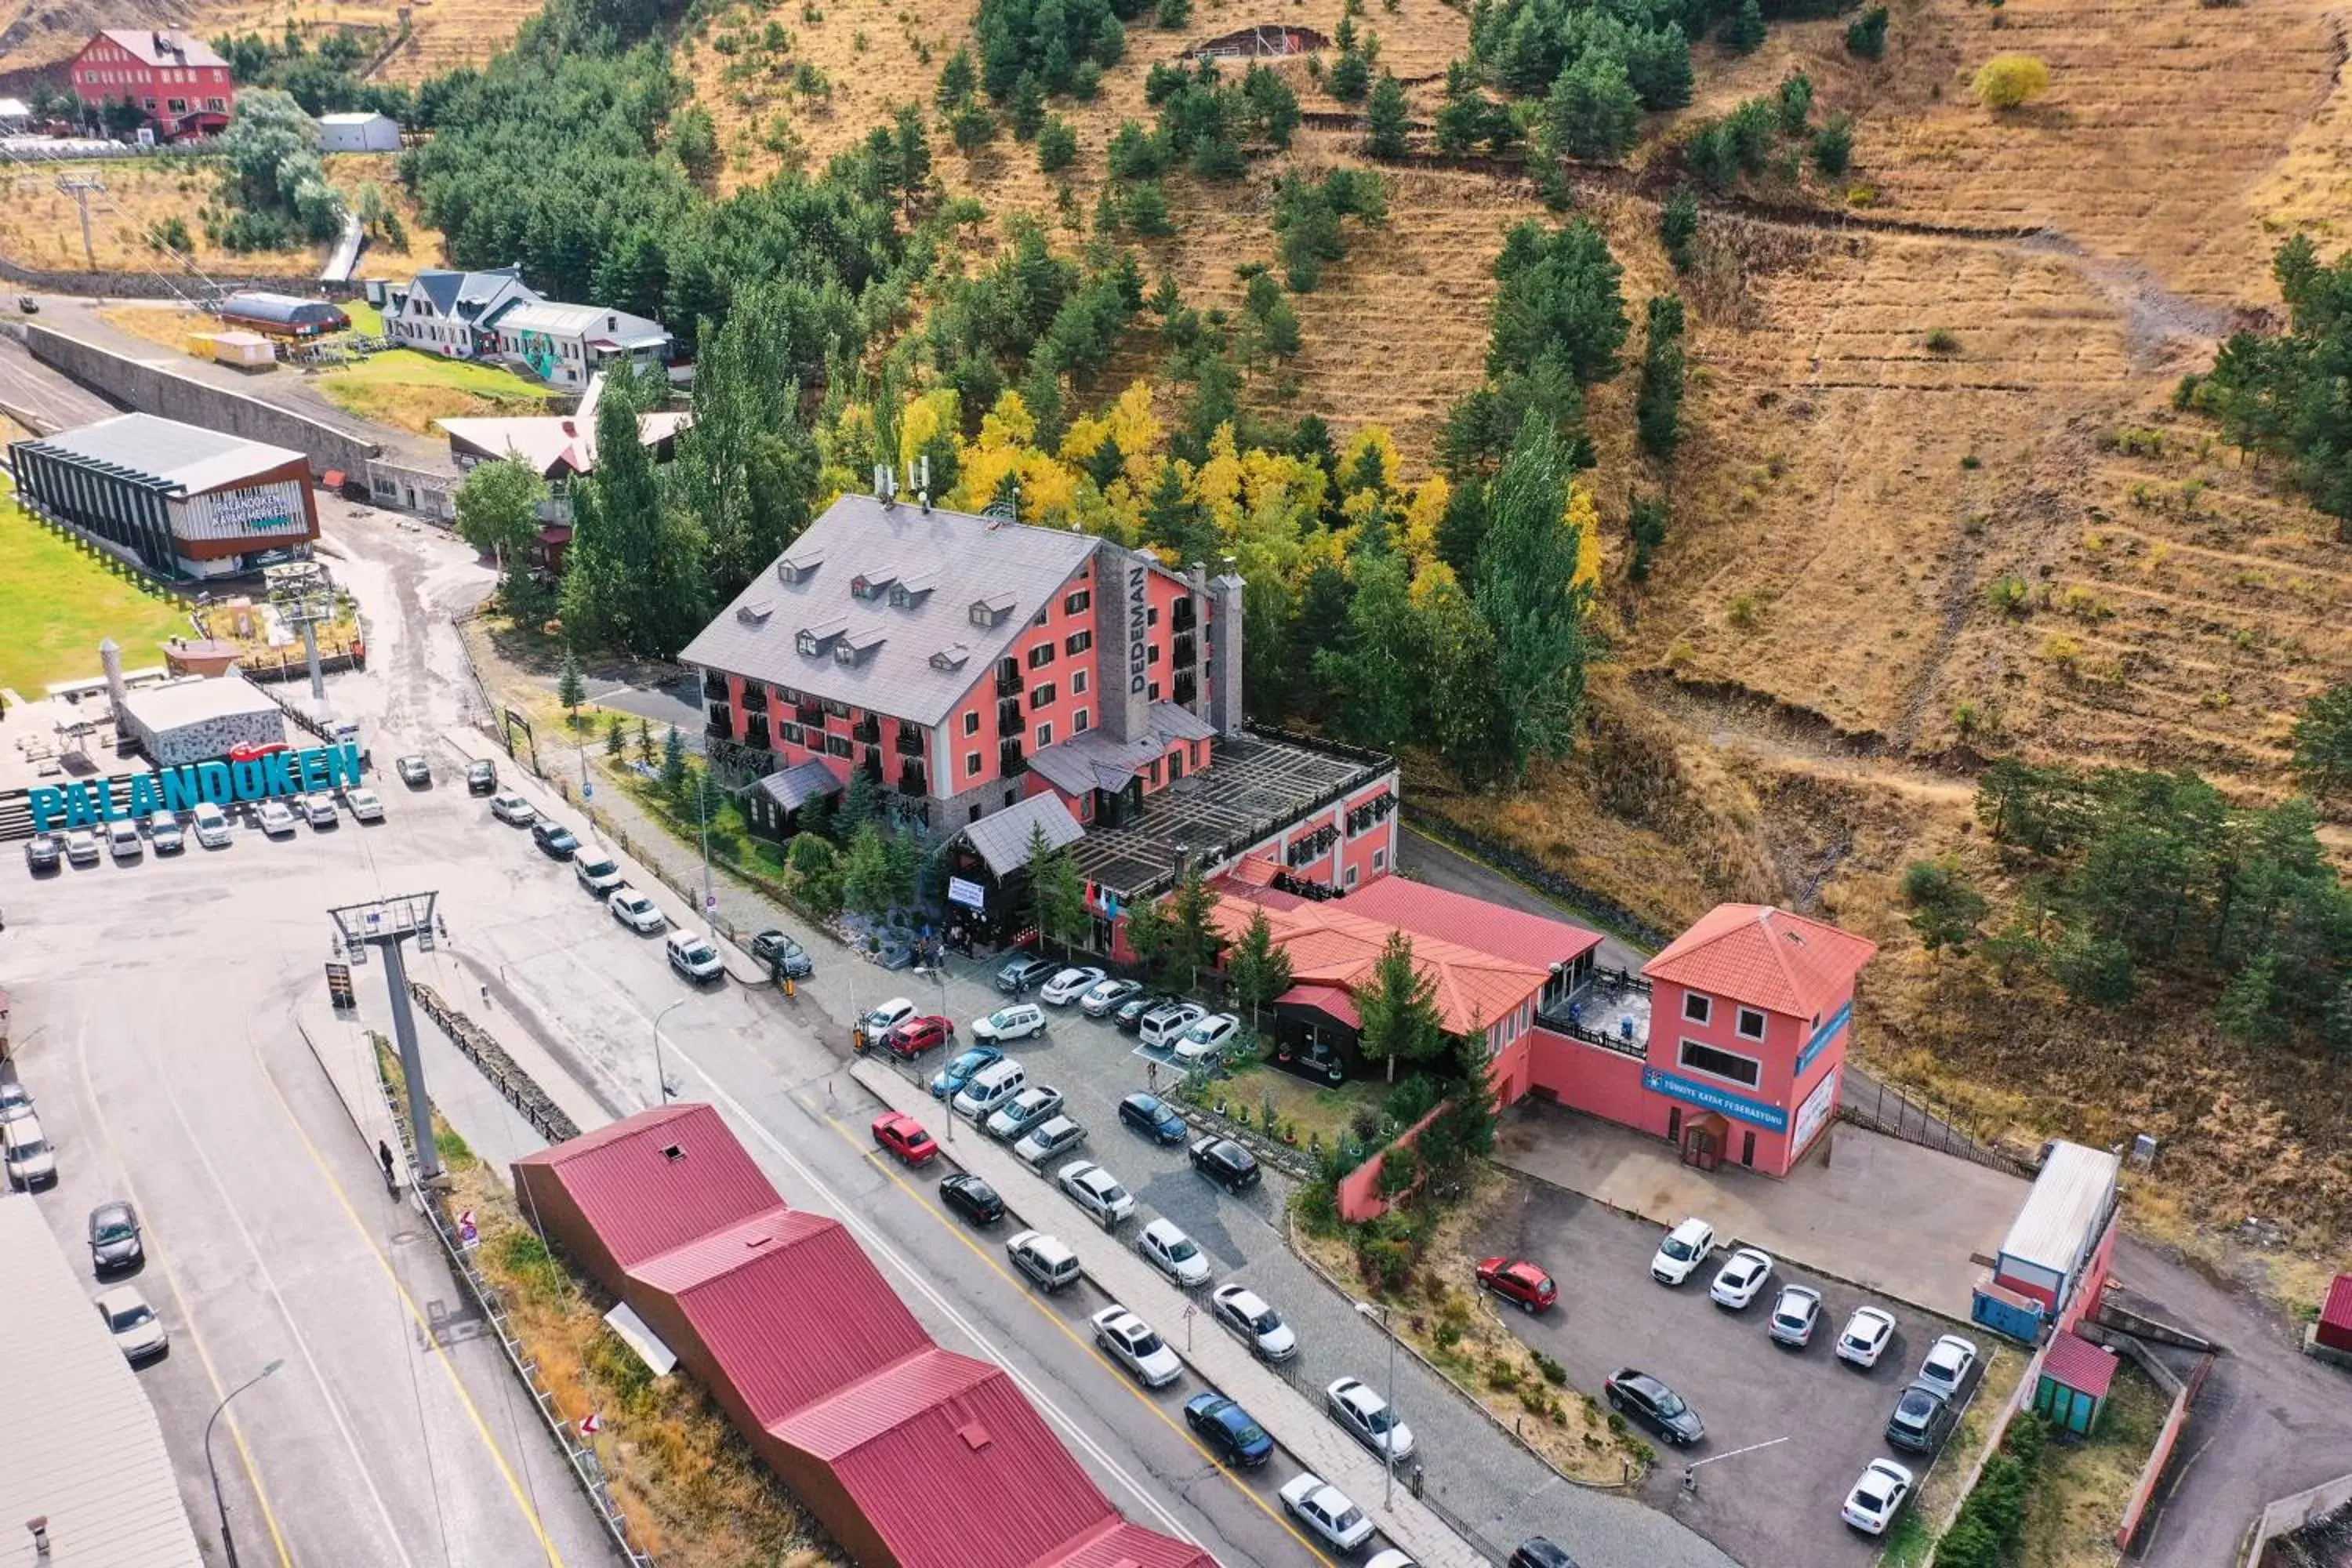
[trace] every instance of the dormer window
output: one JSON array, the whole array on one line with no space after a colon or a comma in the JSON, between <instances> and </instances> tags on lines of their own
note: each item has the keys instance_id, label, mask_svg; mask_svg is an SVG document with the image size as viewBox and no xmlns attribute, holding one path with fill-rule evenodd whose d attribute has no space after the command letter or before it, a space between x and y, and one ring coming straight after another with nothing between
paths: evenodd
<instances>
[{"instance_id":1,"label":"dormer window","mask_svg":"<svg viewBox=\"0 0 2352 1568\"><path fill-rule=\"evenodd\" d=\"M1016 601L1014 595L1008 594L999 594L987 596L973 602L970 608L970 619L975 626L992 627L1001 623L1014 608Z\"/></svg>"},{"instance_id":2,"label":"dormer window","mask_svg":"<svg viewBox=\"0 0 2352 1568\"><path fill-rule=\"evenodd\" d=\"M805 657L824 657L846 628L845 620L836 618L814 626L802 628L796 636L797 650Z\"/></svg>"},{"instance_id":3,"label":"dormer window","mask_svg":"<svg viewBox=\"0 0 2352 1568\"><path fill-rule=\"evenodd\" d=\"M822 563L822 555L814 553L787 554L777 562L776 570L779 581L790 584L798 584L810 581Z\"/></svg>"}]
</instances>

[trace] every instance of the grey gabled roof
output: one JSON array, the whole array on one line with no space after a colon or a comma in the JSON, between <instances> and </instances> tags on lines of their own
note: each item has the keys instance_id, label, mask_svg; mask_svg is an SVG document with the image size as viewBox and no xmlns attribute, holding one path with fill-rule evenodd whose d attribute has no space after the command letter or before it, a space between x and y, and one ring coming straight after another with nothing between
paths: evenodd
<instances>
[{"instance_id":1,"label":"grey gabled roof","mask_svg":"<svg viewBox=\"0 0 2352 1568\"><path fill-rule=\"evenodd\" d=\"M845 790L843 782L824 761L812 759L760 778L755 786L787 811L795 811L811 801Z\"/></svg>"},{"instance_id":2,"label":"grey gabled roof","mask_svg":"<svg viewBox=\"0 0 2352 1568\"><path fill-rule=\"evenodd\" d=\"M942 721L1094 552L1098 542L1087 535L900 503L887 508L869 495L845 494L681 651L679 660L930 727ZM906 605L851 596L851 582L861 574L872 579L928 579L932 585ZM839 639L807 656L797 650L798 633L821 628ZM839 662L834 649L877 635L883 639L853 663ZM784 561L815 568L792 583L777 568ZM972 605L985 601L994 612L984 626L972 619ZM935 665L932 657L960 647L962 658Z\"/></svg>"},{"instance_id":3,"label":"grey gabled roof","mask_svg":"<svg viewBox=\"0 0 2352 1568\"><path fill-rule=\"evenodd\" d=\"M1079 840L1086 832L1056 795L1045 793L1027 797L1013 806L973 822L961 832L999 879L1028 864L1034 829L1043 828L1049 847L1055 849Z\"/></svg>"},{"instance_id":4,"label":"grey gabled roof","mask_svg":"<svg viewBox=\"0 0 2352 1568\"><path fill-rule=\"evenodd\" d=\"M8 1393L16 1415L0 1425L0 1518L7 1521L7 1562L31 1564L35 1555L23 1521L43 1515L61 1568L201 1568L201 1557L149 1396L100 1318L86 1289L31 1197L0 1199L0 1342L8 1348ZM141 1286L154 1306L152 1280Z\"/></svg>"}]
</instances>

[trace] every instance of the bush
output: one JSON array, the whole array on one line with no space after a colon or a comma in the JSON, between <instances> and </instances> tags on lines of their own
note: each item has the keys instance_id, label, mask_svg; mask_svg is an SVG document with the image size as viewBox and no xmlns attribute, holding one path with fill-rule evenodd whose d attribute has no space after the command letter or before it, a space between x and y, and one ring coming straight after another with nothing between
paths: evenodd
<instances>
[{"instance_id":1,"label":"bush","mask_svg":"<svg viewBox=\"0 0 2352 1568\"><path fill-rule=\"evenodd\" d=\"M2052 79L2047 66L2036 57L2026 55L1996 55L1982 67L1972 80L1971 90L1984 107L1996 111L2011 110L2047 92Z\"/></svg>"}]
</instances>

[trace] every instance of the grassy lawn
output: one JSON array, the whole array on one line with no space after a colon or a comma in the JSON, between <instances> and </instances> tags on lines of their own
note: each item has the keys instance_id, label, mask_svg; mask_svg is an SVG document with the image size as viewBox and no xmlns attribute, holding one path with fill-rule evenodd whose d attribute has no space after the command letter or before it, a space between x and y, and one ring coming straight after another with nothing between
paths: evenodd
<instances>
[{"instance_id":1,"label":"grassy lawn","mask_svg":"<svg viewBox=\"0 0 2352 1568\"><path fill-rule=\"evenodd\" d=\"M551 390L489 365L440 358L410 350L392 350L360 363L320 373L314 383L328 398L355 416L421 434L432 435L434 420L451 417L522 416L543 412Z\"/></svg>"},{"instance_id":2,"label":"grassy lawn","mask_svg":"<svg viewBox=\"0 0 2352 1568\"><path fill-rule=\"evenodd\" d=\"M50 533L15 503L12 491L0 487L0 684L37 700L46 683L99 673L98 643L110 636L123 647L125 667L134 668L159 661L155 645L173 635L188 635L190 623L173 601L150 595L98 557Z\"/></svg>"}]
</instances>

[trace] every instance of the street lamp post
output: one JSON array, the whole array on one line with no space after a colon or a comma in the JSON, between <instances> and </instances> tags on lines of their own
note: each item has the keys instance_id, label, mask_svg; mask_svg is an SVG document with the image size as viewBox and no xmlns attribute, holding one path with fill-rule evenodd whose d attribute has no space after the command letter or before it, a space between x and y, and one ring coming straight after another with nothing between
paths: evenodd
<instances>
[{"instance_id":1,"label":"street lamp post","mask_svg":"<svg viewBox=\"0 0 2352 1568\"><path fill-rule=\"evenodd\" d=\"M1395 1399L1396 1338L1391 1319L1391 1308L1360 1300L1356 1304L1358 1311L1369 1317L1377 1316L1389 1341L1386 1400L1390 1422L1389 1430L1381 1436L1384 1463L1384 1509L1392 1506L1395 1468L1395 1431L1398 1425Z\"/></svg>"},{"instance_id":2,"label":"street lamp post","mask_svg":"<svg viewBox=\"0 0 2352 1568\"><path fill-rule=\"evenodd\" d=\"M653 1023L653 1045L659 1103L666 1105L670 1098L662 1059L660 1029L662 1019L690 998L679 998L663 1008L656 1015Z\"/></svg>"},{"instance_id":3,"label":"street lamp post","mask_svg":"<svg viewBox=\"0 0 2352 1568\"><path fill-rule=\"evenodd\" d=\"M284 1363L281 1358L270 1360L258 1373L233 1390L219 1402L206 1424L204 1443L208 1471L215 1500L224 1551L228 1568L237 1568L238 1560L216 1467L210 1446L214 1426L229 1404L240 1394L280 1370Z\"/></svg>"}]
</instances>

